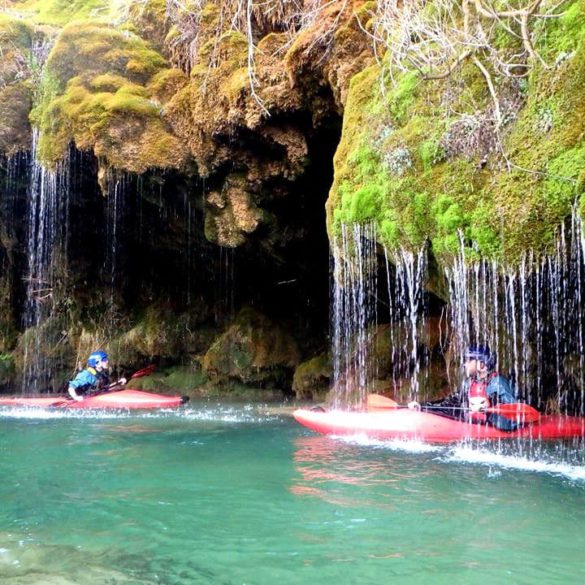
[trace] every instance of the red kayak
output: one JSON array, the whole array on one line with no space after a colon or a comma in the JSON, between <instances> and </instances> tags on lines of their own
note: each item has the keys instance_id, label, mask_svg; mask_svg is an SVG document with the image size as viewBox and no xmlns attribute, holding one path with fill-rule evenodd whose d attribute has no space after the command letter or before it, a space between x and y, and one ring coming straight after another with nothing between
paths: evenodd
<instances>
[{"instance_id":1,"label":"red kayak","mask_svg":"<svg viewBox=\"0 0 585 585\"><path fill-rule=\"evenodd\" d=\"M6 398L0 397L0 406L9 406L51 408L84 409L144 409L175 408L185 403L189 398L178 396L168 396L145 392L138 390L126 389L123 390L105 393L85 398L81 401L77 401L64 397L20 397Z\"/></svg>"},{"instance_id":2,"label":"red kayak","mask_svg":"<svg viewBox=\"0 0 585 585\"><path fill-rule=\"evenodd\" d=\"M585 418L566 416L543 416L533 423L524 425L514 431L508 432L499 430L493 426L468 423L426 412L404 409L390 409L374 412L354 412L299 409L294 412L295 419L302 425L316 432L332 435L364 435L370 438L382 440L397 439L419 440L442 443L467 439L506 439L520 437L539 439L555 439L585 436Z\"/></svg>"}]
</instances>

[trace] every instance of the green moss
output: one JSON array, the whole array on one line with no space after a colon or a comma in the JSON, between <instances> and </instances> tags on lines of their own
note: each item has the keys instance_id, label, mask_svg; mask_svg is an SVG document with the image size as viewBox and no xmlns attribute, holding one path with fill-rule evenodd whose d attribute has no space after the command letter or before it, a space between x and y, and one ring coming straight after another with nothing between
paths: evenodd
<instances>
[{"instance_id":1,"label":"green moss","mask_svg":"<svg viewBox=\"0 0 585 585\"><path fill-rule=\"evenodd\" d=\"M424 171L428 171L435 165L445 159L445 154L444 149L440 143L436 140L427 140L422 142L418 148L418 152L422 165Z\"/></svg>"},{"instance_id":2,"label":"green moss","mask_svg":"<svg viewBox=\"0 0 585 585\"><path fill-rule=\"evenodd\" d=\"M555 68L547 69L535 63L525 88L526 100L515 121L508 122L502 134L509 165L493 149L487 158L472 147L446 149L449 140L467 141L464 131L457 135L449 132L465 119L450 112L466 112L480 124L481 112L491 107L491 99L482 75L472 63L465 63L452 77L451 82L421 82L414 73L381 81L382 69L373 67L352 78L348 96L341 142L335 160L335 177L327 206L330 233L334 234L341 222L377 222L379 240L391 249L398 246L417 247L428 238L436 258L446 262L460 250L461 242L467 246L466 256L473 259L478 253L509 262L516 262L529 247L539 252L546 251L560 222L570 213L573 202L583 194L585 183L585 52L583 40L585 1L570 2L564 17L537 27L535 40L539 50L561 56ZM506 46L502 35L502 49L516 50L514 39ZM504 95L508 87L496 79L497 89ZM445 111L446 102L452 110Z\"/></svg>"},{"instance_id":3,"label":"green moss","mask_svg":"<svg viewBox=\"0 0 585 585\"><path fill-rule=\"evenodd\" d=\"M25 49L29 50L32 44L33 28L31 24L22 19L16 18L6 14L0 14L0 46L2 57L6 51L12 50L15 48Z\"/></svg>"},{"instance_id":4,"label":"green moss","mask_svg":"<svg viewBox=\"0 0 585 585\"><path fill-rule=\"evenodd\" d=\"M575 51L582 42L585 28L585 5L583 0L572 0L559 5L556 12L559 16L553 19L536 21L536 28L539 33L536 37L536 48L544 59L552 65L556 62L562 61Z\"/></svg>"},{"instance_id":5,"label":"green moss","mask_svg":"<svg viewBox=\"0 0 585 585\"><path fill-rule=\"evenodd\" d=\"M11 381L14 375L15 369L14 359L12 355L8 354L0 353L0 386L1 386Z\"/></svg>"},{"instance_id":6,"label":"green moss","mask_svg":"<svg viewBox=\"0 0 585 585\"><path fill-rule=\"evenodd\" d=\"M391 113L398 123L403 122L405 118L411 111L415 98L416 90L421 82L418 74L414 72L410 72L400 77L397 83L396 87L391 87L387 89L386 102L390 108Z\"/></svg>"},{"instance_id":7,"label":"green moss","mask_svg":"<svg viewBox=\"0 0 585 585\"><path fill-rule=\"evenodd\" d=\"M110 0L28 0L23 7L32 14L34 21L41 24L46 24L62 26L73 21L89 18L98 19L98 18L109 19L111 3Z\"/></svg>"},{"instance_id":8,"label":"green moss","mask_svg":"<svg viewBox=\"0 0 585 585\"><path fill-rule=\"evenodd\" d=\"M92 78L89 82L90 87L96 91L115 92L127 83L127 79L123 76L111 73L105 73Z\"/></svg>"},{"instance_id":9,"label":"green moss","mask_svg":"<svg viewBox=\"0 0 585 585\"><path fill-rule=\"evenodd\" d=\"M179 166L185 158L177 138L170 134L161 118L163 75L170 79L165 59L134 34L125 34L105 25L88 22L65 27L49 56L36 106L32 114L33 121L41 130L38 155L47 163L54 163L62 157L71 140L81 149L92 149L112 167L138 172L154 166Z\"/></svg>"}]
</instances>

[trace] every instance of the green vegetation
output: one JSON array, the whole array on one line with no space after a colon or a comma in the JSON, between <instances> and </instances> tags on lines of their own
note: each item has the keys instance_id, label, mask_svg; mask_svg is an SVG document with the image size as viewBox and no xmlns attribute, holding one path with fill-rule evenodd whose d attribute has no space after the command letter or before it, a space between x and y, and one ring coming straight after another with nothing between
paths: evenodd
<instances>
[{"instance_id":1,"label":"green vegetation","mask_svg":"<svg viewBox=\"0 0 585 585\"><path fill-rule=\"evenodd\" d=\"M91 149L112 167L135 172L143 172L150 167L180 167L184 161L183 150L178 140L168 129L162 117L161 88L165 86L161 75L169 70L165 59L134 34L120 32L109 26L90 22L82 23L78 22L63 28L48 58L37 103L31 114L33 122L42 130L38 156L48 163L54 163L60 160L72 140L79 149Z\"/></svg>"},{"instance_id":2,"label":"green vegetation","mask_svg":"<svg viewBox=\"0 0 585 585\"><path fill-rule=\"evenodd\" d=\"M471 63L465 63L453 75L453 80L422 81L415 73L394 75L392 81L385 77L384 69L376 64L353 78L346 106L342 140L335 159L335 178L328 204L328 228L334 238L341 223L375 221L380 241L390 249L400 246L415 248L430 240L435 257L446 262L459 251L461 236L470 258L478 253L507 262L517 261L525 250L547 251L556 229L584 191L585 145L585 1L578 0L563 6L563 17L548 20L537 28L536 47L550 67L535 62L527 83L499 80L496 89L502 95L518 96L519 108L507 114L498 137L490 138L490 127L485 114L494 105L481 72Z\"/></svg>"},{"instance_id":3,"label":"green vegetation","mask_svg":"<svg viewBox=\"0 0 585 585\"><path fill-rule=\"evenodd\" d=\"M14 361L13 357L9 354L0 353L0 387L10 382L14 374Z\"/></svg>"},{"instance_id":4,"label":"green vegetation","mask_svg":"<svg viewBox=\"0 0 585 585\"><path fill-rule=\"evenodd\" d=\"M31 135L28 117L32 100L32 70L34 66L31 50L34 31L30 24L20 19L0 13L0 153L12 154L15 152L29 148Z\"/></svg>"},{"instance_id":5,"label":"green vegetation","mask_svg":"<svg viewBox=\"0 0 585 585\"><path fill-rule=\"evenodd\" d=\"M37 23L58 26L63 26L74 21L90 18L107 20L111 15L110 8L112 4L111 0L29 0L22 3L19 7L31 20Z\"/></svg>"}]
</instances>

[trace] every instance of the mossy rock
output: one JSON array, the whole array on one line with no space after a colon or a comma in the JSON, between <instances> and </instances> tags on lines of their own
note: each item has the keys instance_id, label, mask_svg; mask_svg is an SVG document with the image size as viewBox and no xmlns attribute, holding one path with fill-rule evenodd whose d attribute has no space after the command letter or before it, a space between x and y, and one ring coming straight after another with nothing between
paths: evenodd
<instances>
[{"instance_id":1,"label":"mossy rock","mask_svg":"<svg viewBox=\"0 0 585 585\"><path fill-rule=\"evenodd\" d=\"M294 373L292 388L297 399L304 400L323 400L326 396L329 389L329 385L331 373L331 364L327 354L322 354L313 358L298 365Z\"/></svg>"},{"instance_id":2,"label":"mossy rock","mask_svg":"<svg viewBox=\"0 0 585 585\"><path fill-rule=\"evenodd\" d=\"M201 353L207 349L213 340L213 330L199 325L201 315L186 313L179 314L165 307L152 306L147 308L139 319L128 329L109 341L108 349L117 363L128 365L148 362L154 358L171 363L175 363Z\"/></svg>"},{"instance_id":3,"label":"mossy rock","mask_svg":"<svg viewBox=\"0 0 585 585\"><path fill-rule=\"evenodd\" d=\"M268 318L252 309L246 308L241 311L232 325L212 345L203 358L203 370L212 381L223 382L230 380L236 380L248 385L256 385L278 387L287 394L291 384L293 371L299 362L299 353L296 342L285 330L271 322Z\"/></svg>"},{"instance_id":4,"label":"mossy rock","mask_svg":"<svg viewBox=\"0 0 585 585\"><path fill-rule=\"evenodd\" d=\"M73 21L77 21L90 18L95 19L102 19L106 21L113 17L120 16L112 12L112 2L109 0L29 0L24 8L26 9L27 16L36 23L58 26L63 26Z\"/></svg>"},{"instance_id":5,"label":"mossy rock","mask_svg":"<svg viewBox=\"0 0 585 585\"><path fill-rule=\"evenodd\" d=\"M576 0L563 7L564 16L539 24L535 29L535 46L555 64L548 68L534 63L527 84L498 78L496 88L518 104L500 130L501 149L496 148L488 110L491 106L489 92L481 73L468 62L452 75L453 83L421 80L417 73L397 74L390 83L382 66L374 65L353 77L347 99L341 143L335 157L335 175L327 206L328 233L335 240L342 223L375 222L379 241L391 251L403 247L414 251L429 243L439 264L450 264L464 244L466 258L473 260L480 255L511 264L519 262L527 250L548 253L556 230L583 192L582 174L585 163L585 38L582 34L585 17L585 1ZM465 113L463 106L472 102L476 110Z\"/></svg>"},{"instance_id":6,"label":"mossy rock","mask_svg":"<svg viewBox=\"0 0 585 585\"><path fill-rule=\"evenodd\" d=\"M33 63L31 50L35 33L34 27L25 21L2 13L0 17L0 153L9 156L17 152L30 149L32 138L31 130L28 118L32 105L33 89L31 79Z\"/></svg>"},{"instance_id":7,"label":"mossy rock","mask_svg":"<svg viewBox=\"0 0 585 585\"><path fill-rule=\"evenodd\" d=\"M136 378L128 382L128 387L169 395L180 394L190 396L196 396L202 393L202 389L208 380L197 363L193 363L193 365L178 365L161 369L148 376Z\"/></svg>"},{"instance_id":8,"label":"mossy rock","mask_svg":"<svg viewBox=\"0 0 585 585\"><path fill-rule=\"evenodd\" d=\"M30 150L32 141L32 133L29 121L29 115L32 105L32 93L29 87L24 84L14 84L0 89L0 153L9 156L22 151Z\"/></svg>"},{"instance_id":9,"label":"mossy rock","mask_svg":"<svg viewBox=\"0 0 585 585\"><path fill-rule=\"evenodd\" d=\"M62 159L71 141L81 150L93 150L106 166L141 174L149 168L181 168L186 162L185 149L181 142L170 130L163 116L163 99L169 98L169 86L175 88L181 73L162 75L170 69L165 59L138 36L115 29L108 25L91 22L77 23L64 27L49 56L43 77L39 101L30 116L41 131L38 156L46 163L53 164Z\"/></svg>"},{"instance_id":10,"label":"mossy rock","mask_svg":"<svg viewBox=\"0 0 585 585\"><path fill-rule=\"evenodd\" d=\"M8 389L14 382L15 372L15 368L14 359L12 355L8 354L0 353L0 390Z\"/></svg>"}]
</instances>

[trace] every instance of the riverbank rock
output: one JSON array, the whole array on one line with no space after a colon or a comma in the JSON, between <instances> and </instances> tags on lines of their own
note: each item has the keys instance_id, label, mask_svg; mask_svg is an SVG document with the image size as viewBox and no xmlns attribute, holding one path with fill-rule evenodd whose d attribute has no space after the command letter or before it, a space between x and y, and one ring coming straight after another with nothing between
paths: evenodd
<instances>
[{"instance_id":1,"label":"riverbank rock","mask_svg":"<svg viewBox=\"0 0 585 585\"><path fill-rule=\"evenodd\" d=\"M328 355L322 354L313 358L298 365L294 373L292 388L297 399L302 400L324 400L329 390L331 371L331 364Z\"/></svg>"},{"instance_id":2,"label":"riverbank rock","mask_svg":"<svg viewBox=\"0 0 585 585\"><path fill-rule=\"evenodd\" d=\"M268 318L252 309L246 308L240 312L234 322L212 345L204 356L202 364L204 373L214 382L219 384L235 380L244 384L276 387L281 388L284 394L290 394L293 371L299 362L299 353L296 342L286 331L271 322Z\"/></svg>"}]
</instances>

